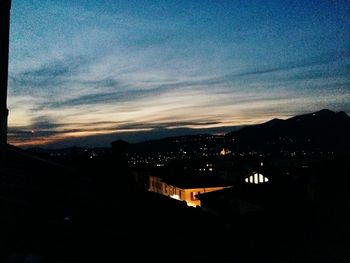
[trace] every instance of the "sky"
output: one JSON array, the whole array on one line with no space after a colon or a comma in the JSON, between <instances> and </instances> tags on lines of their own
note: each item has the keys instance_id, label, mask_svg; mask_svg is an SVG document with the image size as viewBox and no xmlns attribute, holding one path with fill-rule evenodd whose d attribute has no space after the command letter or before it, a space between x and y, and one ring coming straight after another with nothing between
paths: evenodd
<instances>
[{"instance_id":1,"label":"sky","mask_svg":"<svg viewBox=\"0 0 350 263\"><path fill-rule=\"evenodd\" d=\"M285 118L326 108L350 113L350 3L346 0L303 1L267 0L177 1L125 0L13 0L11 14L10 56L8 102L9 114L9 142L22 147L38 146L43 147L82 144L86 146L103 146L118 138L141 140L166 134L170 131L200 131L207 129L227 131L231 127L260 123L273 118Z\"/></svg>"}]
</instances>

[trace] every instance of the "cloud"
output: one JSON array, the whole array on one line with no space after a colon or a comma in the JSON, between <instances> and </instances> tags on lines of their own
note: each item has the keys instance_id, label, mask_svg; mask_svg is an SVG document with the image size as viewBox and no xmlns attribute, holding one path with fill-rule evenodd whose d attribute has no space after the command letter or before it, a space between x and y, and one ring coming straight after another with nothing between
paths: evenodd
<instances>
[{"instance_id":1,"label":"cloud","mask_svg":"<svg viewBox=\"0 0 350 263\"><path fill-rule=\"evenodd\" d=\"M215 122L197 122L193 121L175 122L163 122L141 123L105 122L100 122L90 123L87 125L84 123L57 123L44 117L38 117L32 120L32 124L28 126L10 127L9 130L9 138L12 143L16 143L17 145L26 146L46 144L56 144L60 145L63 142L72 142L81 140L92 141L100 137L109 138L111 142L113 137L123 136L123 138L141 138L140 134L153 137L155 135L174 134L175 131L186 131L190 133L198 133L202 127L205 127L209 125L216 125L221 123ZM106 141L104 141L104 145L106 146ZM172 133L169 129L174 130Z\"/></svg>"},{"instance_id":2,"label":"cloud","mask_svg":"<svg viewBox=\"0 0 350 263\"><path fill-rule=\"evenodd\" d=\"M289 116L300 110L328 106L349 108L345 99L349 94L349 64L350 52L347 45L345 29L338 31L330 27L325 29L323 25L331 25L327 19L321 21L321 27L306 20L301 23L285 24L281 16L274 16L267 22L264 16L252 20L250 13L241 14L235 10L220 10L216 13L210 8L204 10L202 5L196 5L198 12L180 9L180 14L165 4L171 12L166 15L162 12L152 17L154 9L150 7L116 3L85 3L36 2L36 8L24 1L17 1L15 5L12 32L9 99L11 133L44 142L77 136L85 136L95 133L113 133L117 131L135 131L160 129L216 127L254 123L273 117ZM338 36L338 38L327 38L327 42L315 43L324 36ZM253 6L254 15L261 11ZM333 44L327 46L328 40Z\"/></svg>"},{"instance_id":3,"label":"cloud","mask_svg":"<svg viewBox=\"0 0 350 263\"><path fill-rule=\"evenodd\" d=\"M18 73L14 72L10 76L10 80L14 83L15 87L20 86L45 88L45 87L58 85L69 81L69 77L71 77L79 73L82 69L82 68L87 66L87 58L79 57L66 57L63 59L53 60L41 65L36 68L32 69L28 69Z\"/></svg>"},{"instance_id":4,"label":"cloud","mask_svg":"<svg viewBox=\"0 0 350 263\"><path fill-rule=\"evenodd\" d=\"M115 79L111 78L110 78L104 78L106 79L98 80L91 80L85 81L83 80L79 82L83 85L89 86L94 88L99 87L105 88L104 87L110 88L121 87L123 86Z\"/></svg>"},{"instance_id":5,"label":"cloud","mask_svg":"<svg viewBox=\"0 0 350 263\"><path fill-rule=\"evenodd\" d=\"M298 78L305 87L313 89L316 93L315 87L326 90L323 95L326 102L329 97L327 91L331 88L332 82L326 83L322 77L320 83L309 80L318 79L322 76L322 69L308 67L317 64L315 59L311 59L312 62L294 62L282 67L264 68L214 77L195 78L181 77L172 79L162 78L147 81L147 75L143 76L146 80L146 85L142 88L142 79L126 79L122 81L108 76L96 80L83 78L79 73L86 65L77 68L73 67L73 74L66 72L68 67L61 63L53 63L48 67L26 72L23 76L36 76L49 78L54 72L61 74L60 79L64 79L67 86L75 84L74 92L55 97L36 99L31 108L27 105L22 112L28 112L29 122L27 126L16 126L10 129L10 138L17 138L17 143L28 141L39 143L42 141L46 143L78 137L85 137L95 134L111 134L117 132L135 132L182 128L197 129L247 124L266 120L270 117L290 116L298 108L290 106L290 102L302 108L311 101L307 92L298 91L298 96L290 85L295 88ZM322 60L318 59L319 63L332 63L332 58ZM312 105L321 105L321 101L313 100ZM273 78L269 77L262 80L261 76L268 76L275 74ZM276 90L272 93L266 92L267 88ZM340 87L341 80L337 81L335 86ZM133 81L137 82L138 88L133 87ZM334 97L330 101L341 101ZM279 112L280 116L274 116L274 112ZM18 102L16 108L23 107ZM31 101L28 96L26 102ZM248 77L250 82L245 82ZM289 79L292 83L288 84Z\"/></svg>"},{"instance_id":6,"label":"cloud","mask_svg":"<svg viewBox=\"0 0 350 263\"><path fill-rule=\"evenodd\" d=\"M317 66L327 65L331 63L340 61L342 65L345 60L350 58L350 50L344 50L340 51L328 52L318 56L310 57L306 59L291 61L279 65L267 67L261 67L257 69L252 70L248 70L241 72L229 74L210 80L206 83L214 84L218 84L243 78L250 77L260 77L258 76L284 72L293 71L297 69L303 69L303 70ZM312 76L305 75L298 73L297 77L303 76L304 79L308 79L310 77L321 76L327 72L323 69L317 72L315 71Z\"/></svg>"}]
</instances>

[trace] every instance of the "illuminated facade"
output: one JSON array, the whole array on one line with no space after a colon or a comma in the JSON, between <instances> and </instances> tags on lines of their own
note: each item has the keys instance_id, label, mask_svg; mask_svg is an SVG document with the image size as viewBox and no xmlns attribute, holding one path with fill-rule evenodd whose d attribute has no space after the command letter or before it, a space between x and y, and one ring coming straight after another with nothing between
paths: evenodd
<instances>
[{"instance_id":1,"label":"illuminated facade","mask_svg":"<svg viewBox=\"0 0 350 263\"><path fill-rule=\"evenodd\" d=\"M197 197L199 194L211 192L231 187L232 186L217 186L195 187L178 187L163 181L163 179L153 176L149 176L149 191L155 192L175 199L186 202L188 206L196 207L197 206L201 206L201 201Z\"/></svg>"}]
</instances>

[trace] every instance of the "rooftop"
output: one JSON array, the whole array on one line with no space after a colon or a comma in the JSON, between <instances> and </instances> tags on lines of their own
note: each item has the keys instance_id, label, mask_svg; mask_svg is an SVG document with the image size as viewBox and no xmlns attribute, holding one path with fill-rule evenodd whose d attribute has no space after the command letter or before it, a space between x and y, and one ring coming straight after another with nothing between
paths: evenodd
<instances>
[{"instance_id":1,"label":"rooftop","mask_svg":"<svg viewBox=\"0 0 350 263\"><path fill-rule=\"evenodd\" d=\"M181 177L173 178L169 178L162 180L168 184L184 189L204 188L215 187L223 187L232 186L232 183L222 179L213 177L211 176L200 176L202 177L194 176L179 176Z\"/></svg>"}]
</instances>

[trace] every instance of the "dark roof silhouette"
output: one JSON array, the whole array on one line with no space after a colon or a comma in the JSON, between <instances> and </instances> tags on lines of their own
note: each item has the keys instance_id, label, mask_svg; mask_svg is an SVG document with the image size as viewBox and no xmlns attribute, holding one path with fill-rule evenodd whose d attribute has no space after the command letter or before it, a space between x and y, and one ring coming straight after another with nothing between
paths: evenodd
<instances>
[{"instance_id":1,"label":"dark roof silhouette","mask_svg":"<svg viewBox=\"0 0 350 263\"><path fill-rule=\"evenodd\" d=\"M69 170L69 168L67 167L51 161L35 156L28 153L24 150L8 144L6 162L3 167L3 171L15 171L18 173L32 173L36 172L40 173L45 171L46 169L50 169L56 172Z\"/></svg>"},{"instance_id":2,"label":"dark roof silhouette","mask_svg":"<svg viewBox=\"0 0 350 263\"><path fill-rule=\"evenodd\" d=\"M119 139L118 140L111 142L112 147L122 147L120 146L125 147L129 145L129 143L123 140Z\"/></svg>"},{"instance_id":3,"label":"dark roof silhouette","mask_svg":"<svg viewBox=\"0 0 350 263\"><path fill-rule=\"evenodd\" d=\"M166 182L166 183L183 189L200 188L217 187L221 187L232 186L232 183L222 179L203 175L203 176L200 177L190 176L183 177L183 176L167 178L162 181Z\"/></svg>"}]
</instances>

